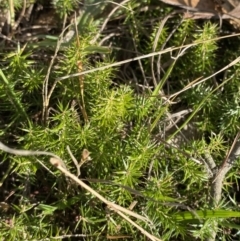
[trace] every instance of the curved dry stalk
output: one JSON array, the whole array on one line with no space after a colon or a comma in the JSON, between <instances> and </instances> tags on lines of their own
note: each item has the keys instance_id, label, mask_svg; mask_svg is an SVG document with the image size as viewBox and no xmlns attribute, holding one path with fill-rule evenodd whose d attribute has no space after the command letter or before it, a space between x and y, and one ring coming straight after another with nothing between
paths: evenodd
<instances>
[{"instance_id":1,"label":"curved dry stalk","mask_svg":"<svg viewBox=\"0 0 240 241\"><path fill-rule=\"evenodd\" d=\"M20 150L11 148L5 145L1 142L0 143L0 150L3 150L5 152L16 155L23 156L31 156L44 155L51 156L59 160L60 165L65 169L67 169L66 166L61 158L53 153L45 151L38 151L24 150Z\"/></svg>"},{"instance_id":2,"label":"curved dry stalk","mask_svg":"<svg viewBox=\"0 0 240 241\"><path fill-rule=\"evenodd\" d=\"M166 16L164 18L160 23L158 27L158 28L153 44L152 51L155 52L158 45L159 39L163 29L165 25L169 18L171 18L178 13L180 12L176 11L173 11L175 12L172 12ZM158 75L158 79L160 79L160 74L158 74L158 71L159 73L161 68L160 65L160 61L161 55L159 55L158 60L157 67L155 71L154 68L154 56L151 57L151 69L154 86L157 87L158 84L155 76L155 72L157 72ZM169 35L167 38L167 39L163 45L162 45L161 49L162 51L166 44L169 39ZM173 31L171 32L175 32L177 28L175 27Z\"/></svg>"},{"instance_id":3,"label":"curved dry stalk","mask_svg":"<svg viewBox=\"0 0 240 241\"><path fill-rule=\"evenodd\" d=\"M88 191L93 195L103 202L111 209L117 213L134 226L140 231L147 237L151 240L154 241L162 241L162 240L152 235L133 221L128 217L125 215L128 215L136 218L145 222L151 222L147 218L142 216L127 209L109 201L97 192L75 176L67 170L63 168L61 164L58 159L54 158L50 158L50 163L55 166L64 174L82 187Z\"/></svg>"},{"instance_id":4,"label":"curved dry stalk","mask_svg":"<svg viewBox=\"0 0 240 241\"><path fill-rule=\"evenodd\" d=\"M111 209L117 213L134 226L152 241L162 241L162 240L152 235L133 221L128 217L125 215L127 215L131 216L148 223L151 223L150 220L132 211L118 205L109 201L97 192L82 181L76 176L69 172L66 167L62 159L58 156L50 152L42 151L20 150L14 149L7 146L0 142L0 150L2 150L5 152L16 155L24 156L45 155L52 156L52 158L50 158L50 163L58 168L61 172L74 181L93 195L103 202Z\"/></svg>"}]
</instances>

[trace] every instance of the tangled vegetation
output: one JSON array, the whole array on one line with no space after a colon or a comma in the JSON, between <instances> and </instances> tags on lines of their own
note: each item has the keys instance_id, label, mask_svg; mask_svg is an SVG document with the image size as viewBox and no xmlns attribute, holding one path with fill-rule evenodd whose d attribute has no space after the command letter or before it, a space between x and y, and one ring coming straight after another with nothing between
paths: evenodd
<instances>
[{"instance_id":1,"label":"tangled vegetation","mask_svg":"<svg viewBox=\"0 0 240 241\"><path fill-rule=\"evenodd\" d=\"M43 34L37 34L30 40L20 31L10 40L3 38L1 42L0 97L0 142L15 150L1 148L0 155L1 184L0 191L0 240L109 240L239 240L239 168L238 149L240 82L240 71L239 57L240 43L238 34L232 34L234 28L226 21L220 30L218 20L201 20L183 19L181 12L156 0L135 1L124 1L116 3L86 1L82 4L75 0L43 1L8 1L5 8L15 7L16 20L25 4L26 9L31 5L42 7L49 14L54 11L56 24L55 29ZM19 150L44 151L57 155L64 163L51 165L48 155L15 155L8 152ZM56 166L75 175L85 184L97 193L87 190L59 171ZM125 209L126 218L121 215L115 204ZM80 14L73 13L80 9Z\"/></svg>"}]
</instances>

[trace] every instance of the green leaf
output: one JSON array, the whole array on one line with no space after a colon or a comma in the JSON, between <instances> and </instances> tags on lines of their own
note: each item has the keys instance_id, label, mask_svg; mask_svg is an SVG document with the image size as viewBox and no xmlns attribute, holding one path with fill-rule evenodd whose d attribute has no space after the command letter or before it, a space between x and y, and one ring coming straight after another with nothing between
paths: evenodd
<instances>
[{"instance_id":1,"label":"green leaf","mask_svg":"<svg viewBox=\"0 0 240 241\"><path fill-rule=\"evenodd\" d=\"M198 218L202 219L211 218L225 218L240 217L240 212L225 210L199 210L197 211L191 212L187 211L178 213L179 214L174 215L174 218L178 221L188 220L192 220Z\"/></svg>"},{"instance_id":2,"label":"green leaf","mask_svg":"<svg viewBox=\"0 0 240 241\"><path fill-rule=\"evenodd\" d=\"M51 215L55 212L54 211L58 210L56 209L58 208L50 205L43 204L39 204L37 208L42 211L43 211L43 214L46 215Z\"/></svg>"}]
</instances>

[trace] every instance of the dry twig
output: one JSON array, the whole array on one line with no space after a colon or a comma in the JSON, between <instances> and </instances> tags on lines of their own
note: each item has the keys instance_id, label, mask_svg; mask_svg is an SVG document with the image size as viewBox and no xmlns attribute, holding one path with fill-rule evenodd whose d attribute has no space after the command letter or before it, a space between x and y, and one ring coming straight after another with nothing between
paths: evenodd
<instances>
[{"instance_id":1,"label":"dry twig","mask_svg":"<svg viewBox=\"0 0 240 241\"><path fill-rule=\"evenodd\" d=\"M56 167L64 174L82 187L88 191L93 195L106 204L109 208L117 213L143 233L148 238L153 241L162 241L162 240L152 235L145 230L136 223L130 219L127 215L131 216L148 223L148 224L151 223L150 220L132 211L118 205L109 201L97 192L82 181L79 179L74 175L68 171L62 159L56 155L50 152L42 151L20 150L13 149L5 145L1 142L0 143L0 149L8 153L16 155L26 156L41 155L45 155L52 156L51 160L50 158L50 163Z\"/></svg>"},{"instance_id":2,"label":"dry twig","mask_svg":"<svg viewBox=\"0 0 240 241\"><path fill-rule=\"evenodd\" d=\"M42 118L42 122L45 124L48 118L48 113L49 101L55 87L50 89L50 91L48 91L49 86L48 85L50 75L52 67L56 58L62 42L63 40L63 35L67 28L65 28L66 20L67 20L67 16L65 16L63 26L63 30L61 34L57 43L54 55L52 59L51 60L46 76L43 83L42 93L43 99L43 103Z\"/></svg>"},{"instance_id":3,"label":"dry twig","mask_svg":"<svg viewBox=\"0 0 240 241\"><path fill-rule=\"evenodd\" d=\"M57 78L53 85L54 88L58 82L69 78L76 77L82 75L89 74L87 73L92 73L97 71L104 70L109 68L123 65L123 64L139 60L166 53L176 50L193 47L199 44L204 43L211 41L214 41L231 37L235 37L240 35L240 33L235 34L229 35L228 35L211 39L200 41L185 45L178 47L167 48L167 49L152 53L151 53L133 58L117 62L104 66L84 71L80 73L77 73Z\"/></svg>"},{"instance_id":4,"label":"dry twig","mask_svg":"<svg viewBox=\"0 0 240 241\"><path fill-rule=\"evenodd\" d=\"M148 223L151 221L147 219L147 218L140 215L129 210L109 201L97 192L82 181L79 179L74 175L64 168L62 166L58 159L54 158L50 158L50 163L55 166L64 174L82 187L88 191L93 195L106 204L109 208L117 213L143 233L148 238L153 241L162 241L149 233L133 221L128 217L125 215L127 215L131 216Z\"/></svg>"}]
</instances>

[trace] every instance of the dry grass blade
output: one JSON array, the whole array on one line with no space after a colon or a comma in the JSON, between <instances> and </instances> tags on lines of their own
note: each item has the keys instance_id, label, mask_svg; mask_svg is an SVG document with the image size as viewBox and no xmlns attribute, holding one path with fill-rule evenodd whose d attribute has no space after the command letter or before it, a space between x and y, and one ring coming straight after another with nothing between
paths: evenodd
<instances>
[{"instance_id":1,"label":"dry grass blade","mask_svg":"<svg viewBox=\"0 0 240 241\"><path fill-rule=\"evenodd\" d=\"M50 158L50 163L58 168L61 172L74 181L93 195L106 204L109 208L113 210L134 226L140 231L147 237L151 240L154 241L162 241L149 233L134 222L128 217L125 215L128 215L136 218L145 222L151 222L147 218L140 215L129 210L109 201L97 192L75 176L67 170L63 168L61 164L58 159L54 158Z\"/></svg>"},{"instance_id":2,"label":"dry grass blade","mask_svg":"<svg viewBox=\"0 0 240 241\"><path fill-rule=\"evenodd\" d=\"M202 41L200 41L185 45L178 47L167 48L167 49L156 52L151 53L133 58L117 62L104 66L88 70L82 72L69 75L61 77L56 79L53 85L53 87L54 89L58 82L66 79L79 76L98 71L107 69L113 67L120 66L124 64L139 60L144 59L166 53L172 52L172 51L181 49L188 48L195 46L199 44L205 43L210 41L214 41L227 38L233 37L240 36L240 33L236 33L238 34L233 34L215 38Z\"/></svg>"},{"instance_id":3,"label":"dry grass blade","mask_svg":"<svg viewBox=\"0 0 240 241\"><path fill-rule=\"evenodd\" d=\"M50 163L58 168L61 172L74 181L89 192L107 205L108 207L116 212L126 220L141 231L146 237L153 241L162 241L156 237L155 237L142 228L126 216L127 215L134 217L145 222L149 223L151 222L147 218L140 215L109 201L102 196L97 192L83 182L74 175L68 171L64 163L61 158L54 154L50 152L40 151L22 150L18 150L10 148L5 145L1 142L0 143L0 149L8 153L18 155L24 156L39 155L45 155L54 156L50 159Z\"/></svg>"},{"instance_id":4,"label":"dry grass blade","mask_svg":"<svg viewBox=\"0 0 240 241\"><path fill-rule=\"evenodd\" d=\"M45 124L48 118L48 112L49 102L54 89L55 88L51 88L49 92L49 79L52 68L55 60L56 60L58 52L59 52L61 44L63 41L63 36L68 27L65 28L66 22L66 16L65 16L63 24L63 29L56 46L55 52L53 57L48 68L48 70L45 78L43 82L42 95L43 101L42 120Z\"/></svg>"},{"instance_id":5,"label":"dry grass blade","mask_svg":"<svg viewBox=\"0 0 240 241\"><path fill-rule=\"evenodd\" d=\"M190 89L204 82L209 79L210 79L220 73L224 71L238 63L240 60L240 56L238 57L227 65L218 71L211 75L205 78L200 80L198 79L194 81L181 90L173 94L169 97L170 100L175 97L189 89Z\"/></svg>"}]
</instances>

